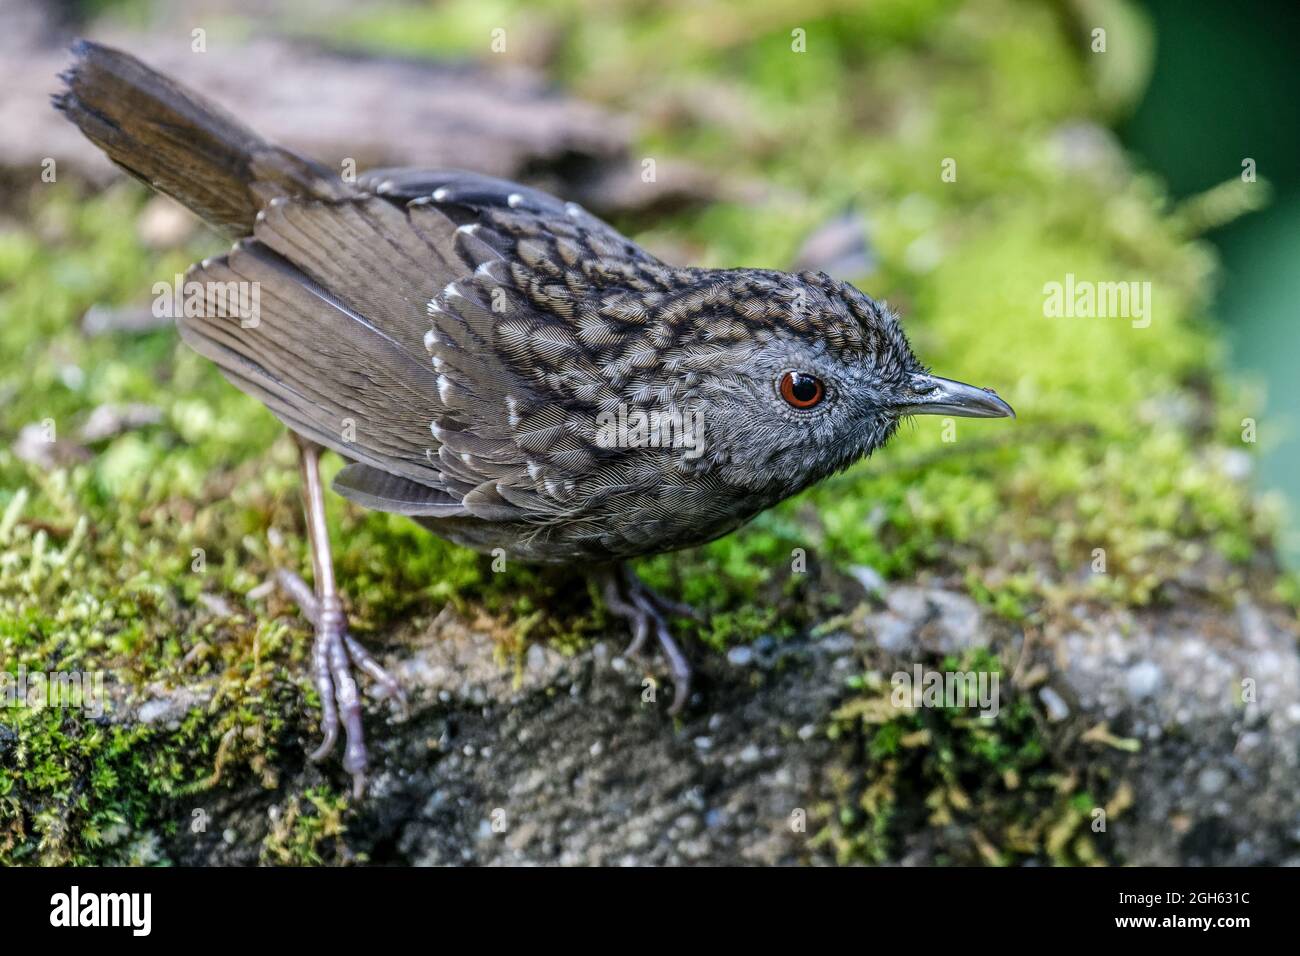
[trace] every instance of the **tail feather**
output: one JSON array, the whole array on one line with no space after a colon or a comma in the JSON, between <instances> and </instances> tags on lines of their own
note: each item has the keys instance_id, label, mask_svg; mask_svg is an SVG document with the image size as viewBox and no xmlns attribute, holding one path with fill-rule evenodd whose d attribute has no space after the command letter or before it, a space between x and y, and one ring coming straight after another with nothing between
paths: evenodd
<instances>
[{"instance_id":1,"label":"tail feather","mask_svg":"<svg viewBox=\"0 0 1300 956\"><path fill-rule=\"evenodd\" d=\"M178 200L218 230L232 238L251 234L257 212L274 196L344 198L353 191L325 167L268 142L208 100L122 51L81 39L71 48L76 62L60 76L67 88L53 96L54 104L121 168L155 189Z\"/></svg>"}]
</instances>

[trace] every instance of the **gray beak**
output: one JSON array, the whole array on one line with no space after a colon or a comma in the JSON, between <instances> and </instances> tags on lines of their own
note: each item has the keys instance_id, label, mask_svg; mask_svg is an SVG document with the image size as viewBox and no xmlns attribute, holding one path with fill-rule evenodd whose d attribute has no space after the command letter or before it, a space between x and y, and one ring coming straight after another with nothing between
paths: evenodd
<instances>
[{"instance_id":1,"label":"gray beak","mask_svg":"<svg viewBox=\"0 0 1300 956\"><path fill-rule=\"evenodd\" d=\"M897 411L904 415L924 414L947 415L978 418L1016 417L1013 409L992 390L980 388L960 382L926 374L915 374L912 378L904 398L896 407Z\"/></svg>"}]
</instances>

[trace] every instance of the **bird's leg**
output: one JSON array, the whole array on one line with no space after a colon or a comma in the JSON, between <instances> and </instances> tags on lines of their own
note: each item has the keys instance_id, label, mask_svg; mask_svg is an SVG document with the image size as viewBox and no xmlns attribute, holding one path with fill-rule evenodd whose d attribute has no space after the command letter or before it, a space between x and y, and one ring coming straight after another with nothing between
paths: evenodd
<instances>
[{"instance_id":1,"label":"bird's leg","mask_svg":"<svg viewBox=\"0 0 1300 956\"><path fill-rule=\"evenodd\" d=\"M345 628L343 636L349 658L383 688L385 697L395 700L401 708L406 706L405 694L400 685ZM298 607L313 627L319 627L320 605L313 591L300 575L288 568L277 568L276 581L280 588Z\"/></svg>"},{"instance_id":2,"label":"bird's leg","mask_svg":"<svg viewBox=\"0 0 1300 956\"><path fill-rule=\"evenodd\" d=\"M630 569L625 567L605 574L603 586L604 601L612 613L629 621L634 638L624 653L630 656L638 654L643 650L650 632L654 633L667 660L674 682L674 694L668 713L674 716L680 713L689 698L692 671L665 620L669 616L689 617L698 620L702 617L697 610L686 605L663 598L643 583Z\"/></svg>"},{"instance_id":3,"label":"bird's leg","mask_svg":"<svg viewBox=\"0 0 1300 956\"><path fill-rule=\"evenodd\" d=\"M316 587L314 595L298 575L283 571L276 576L279 584L298 604L315 629L312 657L313 678L321 700L323 741L309 759L320 762L334 749L341 723L345 738L343 766L352 777L354 796L359 799L364 792L367 757L363 734L361 704L357 684L352 674L353 665L362 669L400 700L400 687L348 633L340 596L335 582L325 514L324 493L319 466L322 447L295 435L299 446L305 513Z\"/></svg>"},{"instance_id":4,"label":"bird's leg","mask_svg":"<svg viewBox=\"0 0 1300 956\"><path fill-rule=\"evenodd\" d=\"M666 597L643 583L628 569L624 571L632 581L634 586L652 603L661 614L668 617L679 617L701 622L707 620L707 615L694 606Z\"/></svg>"}]
</instances>

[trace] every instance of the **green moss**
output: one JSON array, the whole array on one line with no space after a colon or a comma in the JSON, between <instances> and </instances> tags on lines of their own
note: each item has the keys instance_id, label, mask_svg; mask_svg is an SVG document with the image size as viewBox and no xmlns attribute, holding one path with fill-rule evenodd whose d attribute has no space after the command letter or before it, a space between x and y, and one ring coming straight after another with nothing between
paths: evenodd
<instances>
[{"instance_id":1,"label":"green moss","mask_svg":"<svg viewBox=\"0 0 1300 956\"><path fill-rule=\"evenodd\" d=\"M970 708L899 705L891 682L872 672L851 681L851 698L833 715L827 732L845 745L847 770L836 771L830 784L837 801L820 809L824 825L814 840L832 847L840 861L878 863L897 859L911 846L904 839L929 846L937 863L1009 865L1031 861L1067 865L1113 862L1115 852L1094 820L1111 821L1127 807L1126 789L1093 761L1055 740L1034 697L1007 686L1000 662L987 650L925 663L935 670L998 674L1002 682L997 716L985 718Z\"/></svg>"},{"instance_id":2,"label":"green moss","mask_svg":"<svg viewBox=\"0 0 1300 956\"><path fill-rule=\"evenodd\" d=\"M941 373L995 387L1019 409L1018 422L917 420L884 451L711 546L638 563L649 583L711 611L695 653L812 630L855 600L838 584L855 564L897 579L928 569L957 576L985 607L1014 622L1031 622L1076 597L1120 605L1158 601L1168 584L1200 574L1205 590L1229 596L1268 550L1278 517L1232 475L1241 418L1258 415L1257 397L1225 380L1218 336L1205 314L1215 263L1153 179L1114 167L1102 174L1061 160L1060 123L1105 120L1116 101L1112 80L1094 74L1083 40L1056 6L1009 0L895 2L813 8L780 0L709 6L458 0L432 7L363 10L330 28L335 36L387 48L488 57L492 28L505 27L509 51L550 38L557 81L646 120L639 154L692 161L735 181L771 184L757 202L722 202L655 220L622 223L650 246L686 250L702 265L786 266L806 232L852 203L866 219L878 265L859 285L899 307L918 353ZM304 677L308 633L282 599L246 600L276 565L305 566L293 450L273 417L165 331L86 338L77 325L87 307L148 302L150 288L221 245L205 237L160 255L140 245L132 225L145 197L132 183L86 198L62 184L35 188L26 218L0 229L0 617L0 664L6 669L103 671L126 699L147 699L159 685L204 687L213 696L176 730L126 729L69 711L0 710L0 862L104 862L142 851L103 835L171 828L178 795L250 775L271 787L282 750L315 734L314 694ZM534 640L574 649L616 627L579 577L512 566L497 574L488 560L440 541L404 519L361 512L332 497L328 514L356 631L365 636L452 605L498 626L504 667ZM863 746L872 761L892 762L892 782L962 789L1047 822L1065 820L1081 787L1053 797L1032 782L1065 771L1027 759L1031 717L1012 708L994 730L929 713L884 722ZM21 462L10 448L21 427L50 420L64 441L98 405L144 401L162 410L161 424L115 437L50 469ZM1151 281L1155 314L1145 330L1119 319L1046 319L1042 287L1065 277ZM313 847L331 814L303 793L284 795L294 819L265 850L269 862L336 858ZM865 815L857 798L843 837L853 858L877 858L896 829L897 810ZM961 775L981 762L1020 773L1020 787L977 791ZM1040 853L1009 838L993 847L998 862ZM200 597L224 598L237 615L214 615ZM957 182L940 179L942 159L957 160ZM1276 589L1295 606L1300 589L1290 578ZM1049 858L1085 857L1071 839ZM794 30L805 30L806 53L791 51Z\"/></svg>"}]
</instances>

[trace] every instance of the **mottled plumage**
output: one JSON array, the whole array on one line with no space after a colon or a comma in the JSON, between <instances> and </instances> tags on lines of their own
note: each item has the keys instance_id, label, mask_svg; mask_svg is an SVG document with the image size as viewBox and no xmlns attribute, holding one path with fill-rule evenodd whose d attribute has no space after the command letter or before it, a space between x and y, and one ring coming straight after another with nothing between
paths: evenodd
<instances>
[{"instance_id":1,"label":"mottled plumage","mask_svg":"<svg viewBox=\"0 0 1300 956\"><path fill-rule=\"evenodd\" d=\"M56 104L116 162L154 188L174 196L237 241L228 254L199 263L186 277L204 290L206 309L177 316L181 335L240 388L259 399L311 449L323 445L349 460L333 487L362 506L411 516L450 541L531 561L599 565L700 544L728 533L768 507L872 452L889 438L904 415L928 412L998 417L1011 410L991 393L928 375L913 354L894 315L856 289L820 273L678 268L665 264L586 211L531 188L466 172L411 169L374 171L352 182L266 141L196 95L123 53L81 43ZM368 661L346 636L329 566L322 505L308 496L320 603L316 668L323 699L338 694L350 740L359 746L360 724L347 664ZM663 622L667 606L629 578L606 592L611 608L633 621L638 645L652 626L671 659L681 699L687 672ZM227 308L230 282L259 290L256 316ZM318 481L314 450L303 464L309 489ZM354 772L365 765L362 749L349 753Z\"/></svg>"},{"instance_id":2,"label":"mottled plumage","mask_svg":"<svg viewBox=\"0 0 1300 956\"><path fill-rule=\"evenodd\" d=\"M820 274L668 267L579 207L511 183L456 172L378 171L358 180L358 197L331 201L275 198L257 216L252 239L194 269L188 278L207 283L257 281L262 289L260 325L247 330L233 314L181 319L182 335L242 387L261 398L289 427L356 462L339 476L335 490L369 507L411 515L453 541L534 561L612 560L694 545L727 533L762 510L855 460L887 438L898 416L871 406L875 396L921 370L893 316L852 287ZM621 409L702 416L701 455L679 447L598 447L598 415ZM805 413L784 406L774 386L784 367L820 369L834 391L821 408Z\"/></svg>"}]
</instances>

